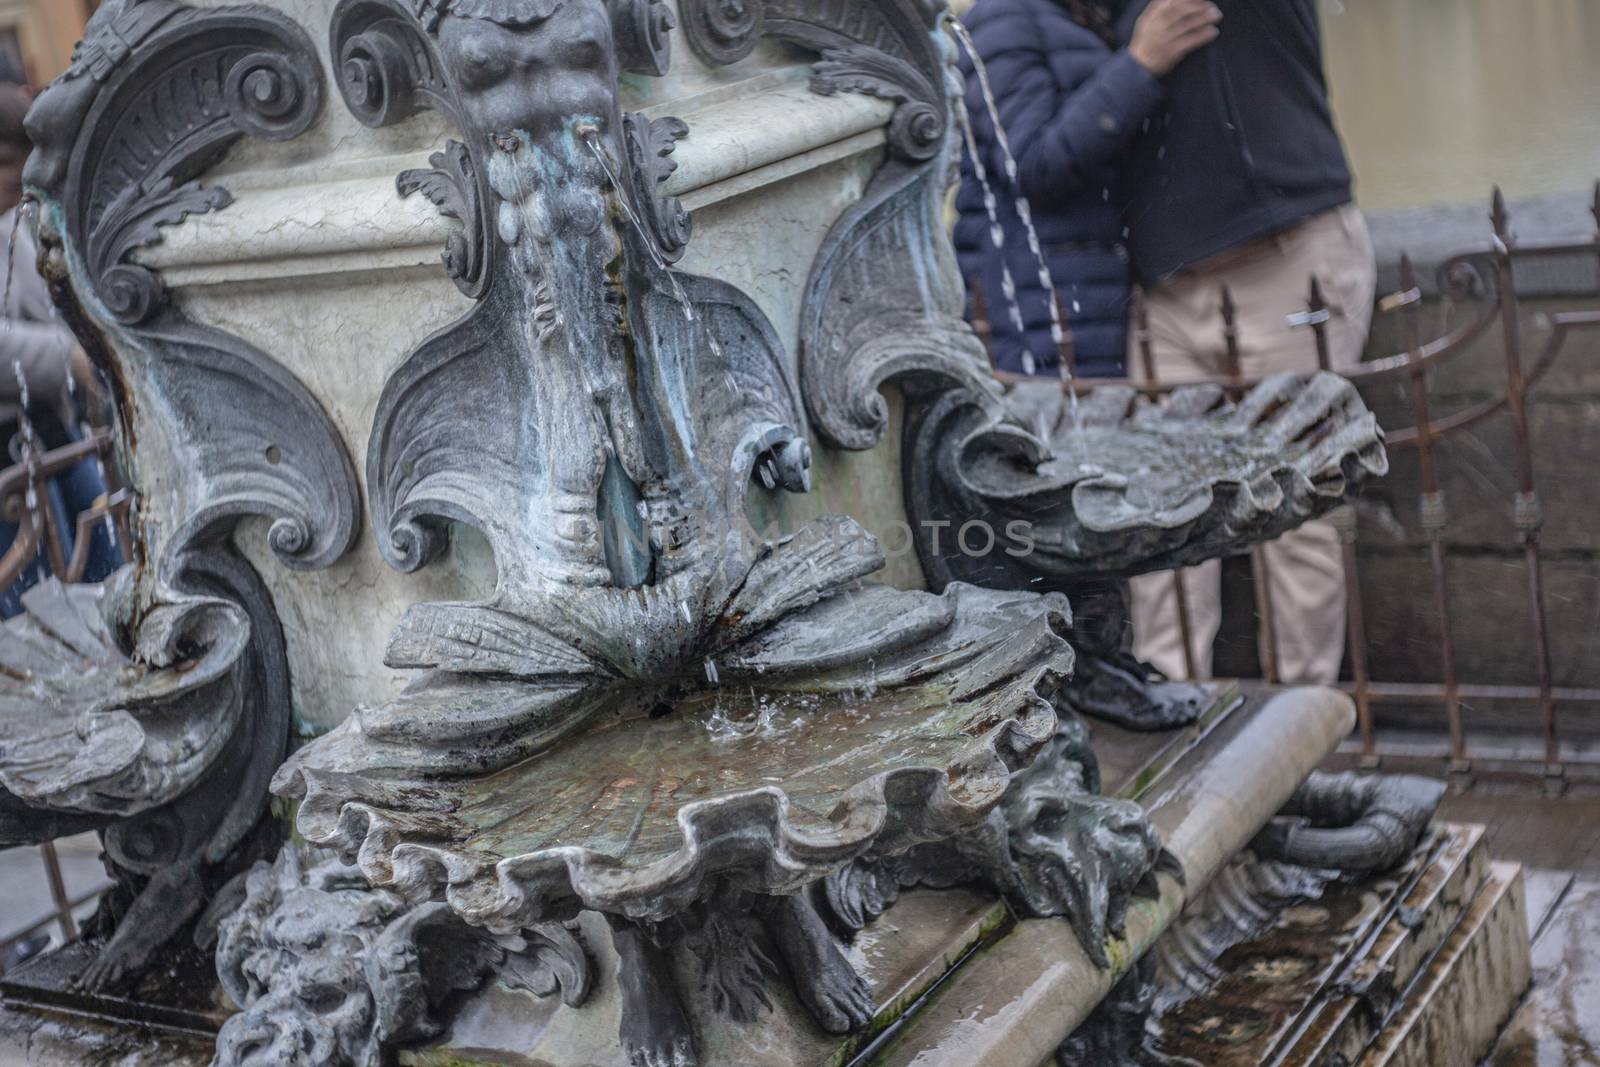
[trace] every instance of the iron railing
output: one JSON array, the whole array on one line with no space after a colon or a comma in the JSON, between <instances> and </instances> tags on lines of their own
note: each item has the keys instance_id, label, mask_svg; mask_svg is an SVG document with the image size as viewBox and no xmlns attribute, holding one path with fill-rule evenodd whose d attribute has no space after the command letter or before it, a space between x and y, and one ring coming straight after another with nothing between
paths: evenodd
<instances>
[{"instance_id":1,"label":"iron railing","mask_svg":"<svg viewBox=\"0 0 1600 1067\"><path fill-rule=\"evenodd\" d=\"M94 530L98 524L106 524L117 550L125 552L131 541L128 528L131 493L118 484L115 459L115 434L109 429L92 430L84 439L54 450L38 451L29 446L33 436L25 428L21 460L0 473L0 518L17 525L15 539L0 558L0 590L11 588L35 559L42 555L53 573L70 584L81 581L89 564ZM33 850L39 857L52 901L51 910L16 929L0 930L0 969L16 947L55 926L64 942L79 936L73 912L105 891L103 885L74 897L69 896L54 843L45 843L32 850L10 850L11 857ZM50 503L47 490L50 480L66 474L91 457L99 460L108 489L89 508L72 518L76 533L69 546L59 517Z\"/></svg>"},{"instance_id":2,"label":"iron railing","mask_svg":"<svg viewBox=\"0 0 1600 1067\"><path fill-rule=\"evenodd\" d=\"M1437 682L1389 681L1372 678L1355 510L1347 505L1331 517L1342 539L1348 600L1349 679L1342 684L1356 700L1359 726L1349 752L1365 764L1417 761L1415 746L1390 742L1378 731L1373 708L1380 705L1440 706L1449 748L1441 753L1451 774L1503 773L1539 775L1557 792L1573 769L1600 774L1600 757L1563 744L1562 713L1575 705L1600 705L1600 689L1554 685L1540 537L1543 518L1527 405L1528 390L1548 373L1574 333L1600 327L1600 309L1570 310L1548 315L1547 336L1531 350L1521 334L1517 267L1530 261L1579 256L1600 263L1600 231L1568 240L1517 242L1503 197L1497 188L1490 209L1492 239L1485 249L1455 255L1440 266L1440 289L1471 312L1436 338L1424 341L1421 291L1410 258L1400 260L1400 290L1380 300L1379 313L1400 316L1402 351L1339 371L1361 388L1393 383L1409 392L1412 425L1385 428L1390 451L1415 450L1420 472L1419 518L1428 551L1434 611L1439 629ZM1516 491L1509 501L1526 573L1526 623L1532 635L1534 684L1470 684L1460 680L1454 622L1465 596L1452 588L1445 532L1450 518L1439 480L1439 443L1500 415L1511 420ZM1435 373L1489 335L1499 323L1505 382L1497 394L1440 418L1435 413L1429 386ZM1463 722L1463 701L1493 701L1530 707L1541 754L1535 758L1500 747L1475 748ZM1135 293L1133 320L1138 377L1123 381L1087 380L1070 385L1085 390L1109 384L1129 385L1148 395L1162 395L1177 386L1159 380L1143 304ZM1305 311L1289 317L1289 325L1307 331L1306 369L1329 369L1328 311L1318 279L1310 277ZM1277 682L1279 673L1267 555L1258 548L1252 554L1254 595L1261 624L1261 655L1266 681ZM1224 376L1208 380L1236 397L1261 380L1243 374L1232 294L1223 288L1218 304L1225 338ZM1195 675L1190 607L1182 581L1173 575L1186 672ZM988 306L982 293L974 291L973 315L980 337L989 342ZM1058 357L1070 372L1075 369L1069 330ZM1600 228L1600 188L1597 184L1591 213ZM995 372L1005 382L1018 376Z\"/></svg>"}]
</instances>

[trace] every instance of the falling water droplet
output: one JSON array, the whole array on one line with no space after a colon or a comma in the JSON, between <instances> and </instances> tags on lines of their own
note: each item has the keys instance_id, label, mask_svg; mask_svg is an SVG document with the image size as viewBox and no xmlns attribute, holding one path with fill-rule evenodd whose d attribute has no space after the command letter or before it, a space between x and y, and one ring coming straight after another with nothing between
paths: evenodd
<instances>
[{"instance_id":1,"label":"falling water droplet","mask_svg":"<svg viewBox=\"0 0 1600 1067\"><path fill-rule=\"evenodd\" d=\"M1019 169L1002 121L987 69L967 28L958 18L951 17L945 21L956 39L971 61L1011 188L1015 210L1024 228L1030 253L1037 263L1039 282L1045 294L1050 316L1052 341L1059 353L1065 339L1065 325L1061 320L1054 281L1032 216L1030 203L1019 187ZM993 197L971 127L963 98L957 111L974 171L984 188L986 208L991 205ZM1074 427L1081 438L1082 429L1077 383L1065 361L1057 360L1057 370L1068 393ZM1003 283L1013 314L1013 325L1021 332L1025 332L1007 267L1003 267ZM991 229L998 226L998 214L990 210Z\"/></svg>"}]
</instances>

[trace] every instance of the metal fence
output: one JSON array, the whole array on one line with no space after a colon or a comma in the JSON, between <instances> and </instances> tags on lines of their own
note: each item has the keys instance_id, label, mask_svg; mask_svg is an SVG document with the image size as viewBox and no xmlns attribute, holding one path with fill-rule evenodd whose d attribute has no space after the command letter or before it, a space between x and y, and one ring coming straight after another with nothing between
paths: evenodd
<instances>
[{"instance_id":1,"label":"metal fence","mask_svg":"<svg viewBox=\"0 0 1600 1067\"><path fill-rule=\"evenodd\" d=\"M17 525L14 540L0 558L0 590L11 588L36 559L43 557L51 572L67 582L80 582L88 565L92 534L97 524L105 523L119 552L131 544L128 527L131 493L118 484L114 455L116 435L109 429L93 430L82 440L57 449L39 452L31 446L31 433L24 426L20 460L0 473L0 519ZM48 913L28 919L19 929L0 929L0 973L19 945L55 928L64 942L78 937L74 911L100 894L103 886L70 898L55 845L47 843L32 849L10 850L11 857L36 852L53 902ZM75 537L68 539L61 520L49 502L48 483L92 457L99 459L108 489L89 509L73 517Z\"/></svg>"},{"instance_id":2,"label":"metal fence","mask_svg":"<svg viewBox=\"0 0 1600 1067\"><path fill-rule=\"evenodd\" d=\"M1348 600L1348 680L1343 683L1358 707L1359 735L1349 748L1367 765L1416 759L1412 746L1389 743L1376 727L1374 708L1383 705L1437 705L1439 731L1448 734L1447 770L1454 775L1503 772L1538 775L1553 792L1562 789L1570 771L1600 772L1600 759L1563 744L1562 716L1575 706L1600 704L1600 689L1554 686L1540 538L1543 516L1527 408L1528 392L1553 366L1574 333L1600 327L1600 309L1572 310L1551 314L1543 342L1530 348L1519 321L1518 267L1532 261L1574 256L1600 262L1600 230L1568 240L1517 242L1503 198L1497 189L1492 197L1488 247L1454 256L1440 266L1440 290L1469 313L1440 336L1424 340L1421 291L1410 258L1400 261L1400 290L1381 299L1378 313L1400 317L1402 351L1339 371L1363 389L1384 383L1400 385L1409 394L1412 425L1386 427L1389 449L1417 451L1422 489L1417 506L1428 549L1434 610L1438 624L1439 682L1391 681L1371 677L1355 510L1347 505L1331 516L1342 537ZM1450 517L1439 479L1439 443L1495 417L1509 419L1514 431L1513 455L1497 457L1513 466L1517 489L1506 502L1520 540L1526 579L1525 625L1531 630L1536 684L1466 684L1460 678L1453 620L1471 604L1471 592L1452 588L1450 559L1444 536ZM1439 417L1429 394L1432 376L1498 327L1504 363L1503 385L1495 396ZM1541 738L1539 757L1475 748L1463 721L1463 701L1503 701L1526 709L1518 725ZM1308 278L1306 309L1288 318L1289 326L1305 331L1306 369L1329 369L1328 312L1317 278ZM1267 555L1258 549L1251 554L1256 607L1260 620L1263 672L1268 682L1277 682L1279 674ZM1107 384L1131 385L1148 395L1160 395L1177 386L1161 383L1152 354L1147 317L1136 293L1133 314L1138 378L1112 383L1099 379L1077 383L1084 390ZM1224 336L1223 377L1210 380L1236 397L1261 380L1243 374L1232 294L1223 288L1218 302ZM1189 604L1182 581L1172 575L1188 675L1194 676ZM974 320L980 336L989 340L988 306L983 294L974 292ZM1070 330L1058 355L1062 365L1074 369ZM1597 184L1591 213L1600 228L1600 188Z\"/></svg>"}]
</instances>

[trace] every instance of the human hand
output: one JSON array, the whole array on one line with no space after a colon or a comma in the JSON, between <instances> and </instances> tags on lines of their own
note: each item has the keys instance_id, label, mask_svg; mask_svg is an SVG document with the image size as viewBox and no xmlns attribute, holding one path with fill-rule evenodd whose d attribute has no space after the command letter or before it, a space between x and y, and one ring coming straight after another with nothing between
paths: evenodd
<instances>
[{"instance_id":1,"label":"human hand","mask_svg":"<svg viewBox=\"0 0 1600 1067\"><path fill-rule=\"evenodd\" d=\"M1153 0L1136 22L1129 50L1132 57L1158 78L1170 73L1187 55L1215 39L1219 33L1218 25L1223 17L1220 9L1210 0Z\"/></svg>"}]
</instances>

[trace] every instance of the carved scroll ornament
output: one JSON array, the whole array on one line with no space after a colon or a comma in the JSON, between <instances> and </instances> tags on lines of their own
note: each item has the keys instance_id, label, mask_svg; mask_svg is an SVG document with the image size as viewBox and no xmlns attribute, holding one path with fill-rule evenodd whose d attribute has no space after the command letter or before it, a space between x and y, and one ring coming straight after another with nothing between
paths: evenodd
<instances>
[{"instance_id":1,"label":"carved scroll ornament","mask_svg":"<svg viewBox=\"0 0 1600 1067\"><path fill-rule=\"evenodd\" d=\"M131 394L124 403L170 411L161 424L185 476L170 483L174 498L159 509L178 526L162 533L162 560L168 564L194 544L226 532L241 516L260 515L272 521L270 544L283 563L299 569L327 566L349 549L358 530L357 489L343 444L315 398L273 358L230 334L192 321L172 305L157 274L135 261L136 250L160 239L161 228L228 205L227 190L201 185L198 176L240 138L291 139L311 125L322 105L321 65L310 42L296 24L263 6L192 9L167 0L104 4L91 21L70 69L35 102L26 122L37 148L23 173L26 188L46 205L41 232L62 299L71 299L85 333L104 338L110 376ZM137 477L138 451L129 452Z\"/></svg>"},{"instance_id":2,"label":"carved scroll ornament","mask_svg":"<svg viewBox=\"0 0 1600 1067\"><path fill-rule=\"evenodd\" d=\"M954 587L939 597L863 584L884 562L877 544L850 520L830 516L776 541L757 536L744 512L753 481L799 493L809 487L806 409L775 330L751 298L729 284L672 270L690 235L682 205L660 194L683 123L621 114L616 89L632 7L595 1L405 4L393 0L341 0L332 17L345 103L365 122L381 126L425 106L444 112L461 133L425 170L401 175L400 192L421 192L463 226L444 254L455 283L477 300L464 318L424 341L386 380L373 423L367 470L375 535L387 560L405 572L430 563L454 521L480 528L498 561L497 589L483 604L415 604L392 635L386 662L425 672L398 699L357 711L286 764L274 788L297 801L301 834L358 860L368 879L416 900L443 900L474 925L519 929L593 909L609 917L623 964L623 1041L640 1063L692 1063L693 1037L678 1000L657 981L663 946L725 886L750 896L741 914L768 929L791 961L801 998L828 1029L857 1029L873 1011L869 994L798 893L853 857L950 836L980 823L1056 724L1049 697L1071 666L1059 600ZM725 977L745 970L713 950L706 965ZM760 767L815 767L774 783Z\"/></svg>"},{"instance_id":3,"label":"carved scroll ornament","mask_svg":"<svg viewBox=\"0 0 1600 1067\"><path fill-rule=\"evenodd\" d=\"M357 489L343 444L313 396L277 362L240 339L188 319L136 253L185 217L226 207L227 190L202 185L199 176L243 136L282 140L307 130L322 106L321 63L296 24L263 6L192 9L167 0L113 0L98 8L67 72L39 96L25 121L37 147L23 175L28 194L42 204L38 226L55 297L119 393L123 452L144 516L133 562L103 585L68 589L51 583L29 593L25 613L0 632L7 685L0 704L0 836L7 843L44 840L89 828L101 830L108 868L124 890L106 897L99 926L109 935L76 983L89 991L106 989L150 966L235 870L275 843L280 827L267 816L267 783L287 749L291 717L286 656L276 611L258 575L225 540L239 518L258 515L271 521L269 544L282 562L294 568L326 567L350 548L357 531Z\"/></svg>"}]
</instances>

